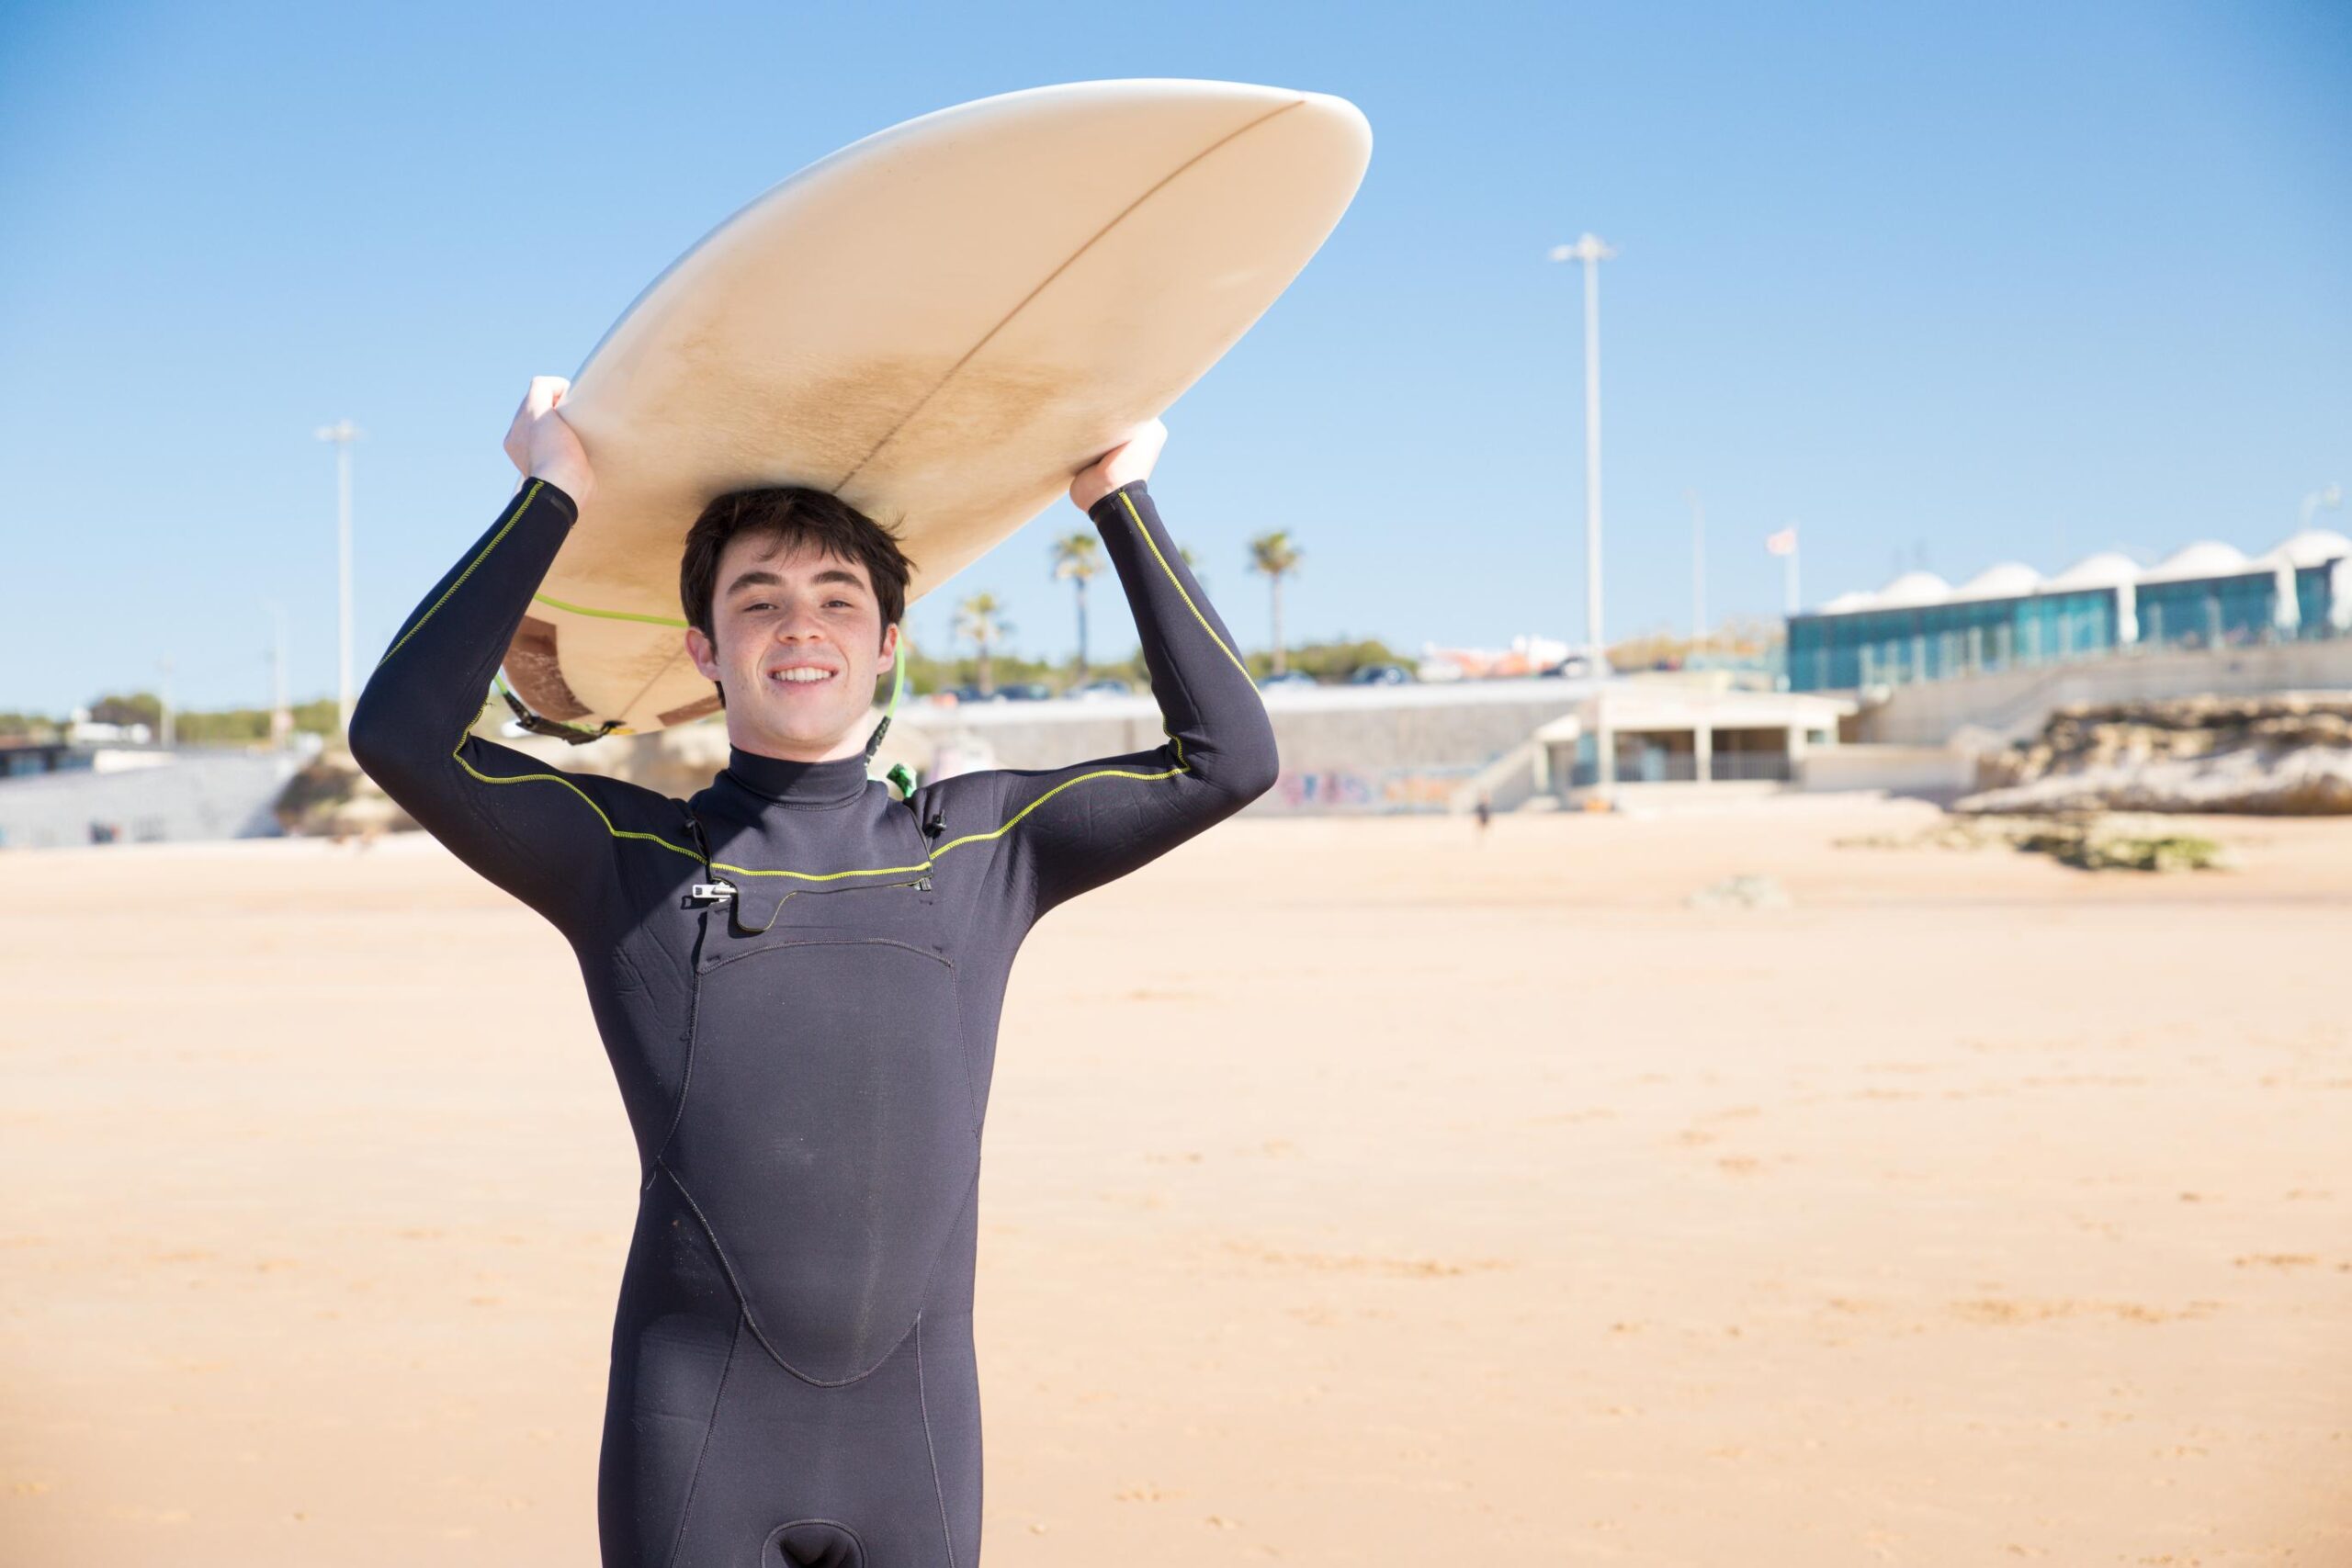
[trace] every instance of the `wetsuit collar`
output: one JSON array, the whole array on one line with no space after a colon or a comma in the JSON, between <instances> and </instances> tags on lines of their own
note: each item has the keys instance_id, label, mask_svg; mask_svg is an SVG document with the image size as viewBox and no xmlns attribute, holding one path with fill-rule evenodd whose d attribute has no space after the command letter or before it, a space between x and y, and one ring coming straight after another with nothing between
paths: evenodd
<instances>
[{"instance_id":1,"label":"wetsuit collar","mask_svg":"<svg viewBox=\"0 0 2352 1568\"><path fill-rule=\"evenodd\" d=\"M868 781L865 760L858 755L811 763L775 758L732 747L726 774L740 786L768 800L794 806L834 806L850 804L864 795Z\"/></svg>"}]
</instances>

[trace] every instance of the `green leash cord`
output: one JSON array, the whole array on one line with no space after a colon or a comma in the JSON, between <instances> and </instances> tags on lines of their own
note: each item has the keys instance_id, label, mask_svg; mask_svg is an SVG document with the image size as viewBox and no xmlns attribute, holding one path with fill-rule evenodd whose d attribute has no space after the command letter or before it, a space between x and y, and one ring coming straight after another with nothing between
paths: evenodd
<instances>
[{"instance_id":1,"label":"green leash cord","mask_svg":"<svg viewBox=\"0 0 2352 1568\"><path fill-rule=\"evenodd\" d=\"M583 729L544 717L534 713L508 688L501 672L493 674L493 689L504 701L517 723L527 731L560 739L573 745L582 745L601 739L619 727L616 721L605 721L598 729Z\"/></svg>"},{"instance_id":2,"label":"green leash cord","mask_svg":"<svg viewBox=\"0 0 2352 1568\"><path fill-rule=\"evenodd\" d=\"M906 660L904 655L905 635L901 626L900 638L900 655L894 660L892 691L883 716L866 744L865 756L869 768L897 711L904 690ZM897 786L901 800L910 799L916 786L916 775L904 762L892 764L883 775L886 781Z\"/></svg>"}]
</instances>

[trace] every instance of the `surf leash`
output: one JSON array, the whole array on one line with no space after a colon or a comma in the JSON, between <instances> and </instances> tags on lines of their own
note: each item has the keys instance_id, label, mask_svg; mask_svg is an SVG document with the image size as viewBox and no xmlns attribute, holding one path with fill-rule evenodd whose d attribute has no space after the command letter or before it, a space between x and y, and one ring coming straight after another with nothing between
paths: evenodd
<instances>
[{"instance_id":1,"label":"surf leash","mask_svg":"<svg viewBox=\"0 0 2352 1568\"><path fill-rule=\"evenodd\" d=\"M600 728L590 730L547 718L533 712L511 691L500 674L493 677L494 689L504 700L518 725L527 731L560 739L572 745L583 745L601 739L621 728L617 721L605 721Z\"/></svg>"},{"instance_id":2,"label":"surf leash","mask_svg":"<svg viewBox=\"0 0 2352 1568\"><path fill-rule=\"evenodd\" d=\"M870 736L865 749L865 759L869 770L899 707L903 692L910 640L901 624L899 656L894 660L892 690L883 716ZM895 763L882 775L886 781L897 786L902 800L910 799L916 786L915 773L904 762Z\"/></svg>"}]
</instances>

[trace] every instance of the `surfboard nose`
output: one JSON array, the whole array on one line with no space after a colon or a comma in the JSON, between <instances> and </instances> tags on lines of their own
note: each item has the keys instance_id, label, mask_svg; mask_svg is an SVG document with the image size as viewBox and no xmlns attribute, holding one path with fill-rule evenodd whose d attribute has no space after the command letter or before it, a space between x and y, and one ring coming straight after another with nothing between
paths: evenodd
<instances>
[{"instance_id":1,"label":"surfboard nose","mask_svg":"<svg viewBox=\"0 0 2352 1568\"><path fill-rule=\"evenodd\" d=\"M915 566L910 604L1059 500L1074 474L1117 432L1166 412L1274 303L1340 220L1368 167L1369 123L1356 105L1329 94L1210 80L1142 77L1032 88L944 108L876 132L793 173L683 254L616 321L577 372L563 412L594 461L597 486L549 570L508 671L589 730L608 723L639 733L709 715L713 695L685 653L676 598L679 548L694 518L714 495L761 485L813 485L898 530Z\"/></svg>"}]
</instances>

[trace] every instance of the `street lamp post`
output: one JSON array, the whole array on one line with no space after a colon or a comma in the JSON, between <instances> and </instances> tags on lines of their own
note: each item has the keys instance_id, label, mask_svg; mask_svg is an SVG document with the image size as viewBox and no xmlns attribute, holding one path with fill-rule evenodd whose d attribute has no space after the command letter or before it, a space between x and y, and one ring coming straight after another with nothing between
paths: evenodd
<instances>
[{"instance_id":1,"label":"street lamp post","mask_svg":"<svg viewBox=\"0 0 2352 1568\"><path fill-rule=\"evenodd\" d=\"M1594 670L1599 670L1603 655L1601 535L1598 263L1617 254L1591 232L1586 232L1574 243L1555 246L1548 254L1553 261L1577 261L1584 264L1584 311L1587 551L1587 633Z\"/></svg>"},{"instance_id":2,"label":"street lamp post","mask_svg":"<svg viewBox=\"0 0 2352 1568\"><path fill-rule=\"evenodd\" d=\"M269 736L273 748L282 749L288 744L292 727L288 694L286 665L286 624L283 605L275 601L267 603L272 623L272 640L269 660L272 674L273 705L270 716Z\"/></svg>"},{"instance_id":3,"label":"street lamp post","mask_svg":"<svg viewBox=\"0 0 2352 1568\"><path fill-rule=\"evenodd\" d=\"M351 445L362 434L347 418L316 431L317 439L333 443L336 448L338 502L338 610L339 728L347 736L355 703L353 663L353 563Z\"/></svg>"},{"instance_id":4,"label":"street lamp post","mask_svg":"<svg viewBox=\"0 0 2352 1568\"><path fill-rule=\"evenodd\" d=\"M1691 510L1693 527L1693 608L1692 640L1694 653L1702 646L1706 638L1704 581L1704 525L1702 500L1694 489L1685 492Z\"/></svg>"}]
</instances>

